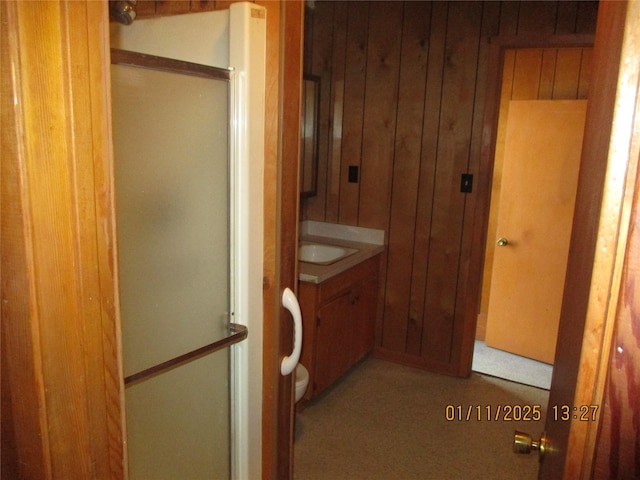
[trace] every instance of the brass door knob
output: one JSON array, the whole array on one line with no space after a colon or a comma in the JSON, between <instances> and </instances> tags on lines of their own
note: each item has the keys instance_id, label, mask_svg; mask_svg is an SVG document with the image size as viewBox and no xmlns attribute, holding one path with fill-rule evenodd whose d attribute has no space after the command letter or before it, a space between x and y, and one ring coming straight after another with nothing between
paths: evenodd
<instances>
[{"instance_id":1,"label":"brass door knob","mask_svg":"<svg viewBox=\"0 0 640 480\"><path fill-rule=\"evenodd\" d=\"M547 440L545 432L541 432L541 437L539 441L535 441L528 433L515 430L513 449L514 453L523 454L529 454L533 451L538 451L539 455L539 460L542 461L547 445Z\"/></svg>"},{"instance_id":2,"label":"brass door knob","mask_svg":"<svg viewBox=\"0 0 640 480\"><path fill-rule=\"evenodd\" d=\"M498 239L497 244L499 246L504 246L508 245L508 240L506 238L502 237Z\"/></svg>"}]
</instances>

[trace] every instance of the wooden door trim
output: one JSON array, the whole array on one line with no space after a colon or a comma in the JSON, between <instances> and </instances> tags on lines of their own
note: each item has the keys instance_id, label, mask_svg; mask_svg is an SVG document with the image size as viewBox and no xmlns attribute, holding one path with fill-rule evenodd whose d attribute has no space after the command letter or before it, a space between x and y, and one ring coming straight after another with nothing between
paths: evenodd
<instances>
[{"instance_id":1,"label":"wooden door trim","mask_svg":"<svg viewBox=\"0 0 640 480\"><path fill-rule=\"evenodd\" d=\"M296 256L297 252L298 181L298 159L300 143L300 110L302 79L303 1L279 2L259 0L255 3L267 8L267 27L265 135L264 208L264 233L263 302L264 308L263 357L262 460L262 479L286 479L292 476L292 454L293 388L292 375L283 378L280 374L280 360L290 352L293 337L290 314L281 307L281 296L284 288L289 287L295 291L297 282Z\"/></svg>"},{"instance_id":2,"label":"wooden door trim","mask_svg":"<svg viewBox=\"0 0 640 480\"><path fill-rule=\"evenodd\" d=\"M500 96L505 52L510 49L535 48L568 48L593 47L595 36L590 34L578 34L580 35L514 36L497 36L490 39L491 44L488 61L487 91L484 115L479 166L476 186L478 199L475 204L475 209L473 217L471 250L469 260L469 293L464 302L464 322L459 375L468 376L471 371L476 328L482 292L482 280L486 247L491 197L491 188L500 106Z\"/></svg>"},{"instance_id":3,"label":"wooden door trim","mask_svg":"<svg viewBox=\"0 0 640 480\"><path fill-rule=\"evenodd\" d=\"M256 2L266 9L266 68L265 91L265 147L264 170L264 213L263 292L263 362L262 395L262 460L262 479L267 480L277 478L277 401L278 389L277 366L279 342L279 305L278 292L279 288L277 248L277 211L275 207L277 200L277 195L279 132L279 105L281 92L280 75L280 3L267 1Z\"/></svg>"},{"instance_id":4,"label":"wooden door trim","mask_svg":"<svg viewBox=\"0 0 640 480\"><path fill-rule=\"evenodd\" d=\"M597 405L603 409L605 384L610 366L616 321L624 307L619 304L623 273L626 267L627 251L634 199L638 194L637 187L640 156L640 72L636 62L620 62L615 89L615 100L611 134L608 144L607 166L605 175L591 282L586 314L585 327L575 392L574 405ZM564 479L580 478L586 480L591 478L596 445L599 433L600 415L595 422L571 422L564 472ZM602 30L603 36L608 38L611 31L623 32L620 58L640 58L640 5L636 2L611 2L618 5L602 5L601 15L610 23Z\"/></svg>"},{"instance_id":5,"label":"wooden door trim","mask_svg":"<svg viewBox=\"0 0 640 480\"><path fill-rule=\"evenodd\" d=\"M280 114L282 119L280 171L278 189L280 218L277 230L279 232L280 276L278 299L282 298L282 293L286 287L297 293L297 274L298 217L300 192L299 183L299 164L301 141L300 125L301 121L304 6L304 1L284 1L281 6L283 39L281 50L283 85ZM295 387L295 372L286 376L279 375L278 416L278 479L284 480L293 478L294 393ZM289 355L293 347L293 326L290 312L286 311L280 303L279 307L280 331L280 351L278 357L278 367L284 355Z\"/></svg>"},{"instance_id":6,"label":"wooden door trim","mask_svg":"<svg viewBox=\"0 0 640 480\"><path fill-rule=\"evenodd\" d=\"M5 272L2 285L2 367L11 389L7 403L3 388L2 423L12 422L16 478L125 478L126 472L122 402L123 396L115 250L114 196L109 91L109 26L106 3L65 1L48 3L2 2L3 43L2 70L3 127L2 132L2 206L2 237L10 241L3 245L2 262ZM8 403L10 415L5 416Z\"/></svg>"}]
</instances>

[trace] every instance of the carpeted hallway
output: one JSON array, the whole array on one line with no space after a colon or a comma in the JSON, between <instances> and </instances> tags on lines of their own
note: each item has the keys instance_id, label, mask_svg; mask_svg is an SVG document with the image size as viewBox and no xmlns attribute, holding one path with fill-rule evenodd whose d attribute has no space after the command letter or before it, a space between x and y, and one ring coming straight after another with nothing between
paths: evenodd
<instances>
[{"instance_id":1,"label":"carpeted hallway","mask_svg":"<svg viewBox=\"0 0 640 480\"><path fill-rule=\"evenodd\" d=\"M325 394L296 416L296 436L294 448L294 480L421 479L522 479L537 479L538 455L517 455L512 452L513 433L516 428L538 437L543 429L548 391L474 373L466 380L431 374L421 370L371 358L359 365ZM513 405L542 406L540 420L508 421L500 412L498 421L487 419L487 408L494 417L498 407ZM471 419L465 419L471 405ZM457 418L448 422L446 414Z\"/></svg>"}]
</instances>

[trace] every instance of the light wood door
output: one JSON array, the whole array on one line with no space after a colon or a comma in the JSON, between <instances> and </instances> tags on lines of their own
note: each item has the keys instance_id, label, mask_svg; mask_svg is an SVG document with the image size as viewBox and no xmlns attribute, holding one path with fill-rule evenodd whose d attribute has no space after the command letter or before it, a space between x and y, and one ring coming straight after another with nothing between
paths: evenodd
<instances>
[{"instance_id":1,"label":"light wood door","mask_svg":"<svg viewBox=\"0 0 640 480\"><path fill-rule=\"evenodd\" d=\"M489 303L486 338L487 345L548 363L553 363L554 358L573 216L586 109L586 100L535 100L531 101L511 101L505 143L504 164L497 227L496 247Z\"/></svg>"}]
</instances>

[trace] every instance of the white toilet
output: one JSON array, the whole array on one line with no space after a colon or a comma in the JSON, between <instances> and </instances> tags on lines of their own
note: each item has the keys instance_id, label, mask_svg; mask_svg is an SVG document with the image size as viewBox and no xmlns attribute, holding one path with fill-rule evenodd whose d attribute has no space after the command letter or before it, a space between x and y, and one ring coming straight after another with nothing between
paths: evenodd
<instances>
[{"instance_id":1,"label":"white toilet","mask_svg":"<svg viewBox=\"0 0 640 480\"><path fill-rule=\"evenodd\" d=\"M301 364L299 362L295 369L295 376L294 374L295 382L295 402L297 403L304 395L306 391L309 381L309 371Z\"/></svg>"}]
</instances>

